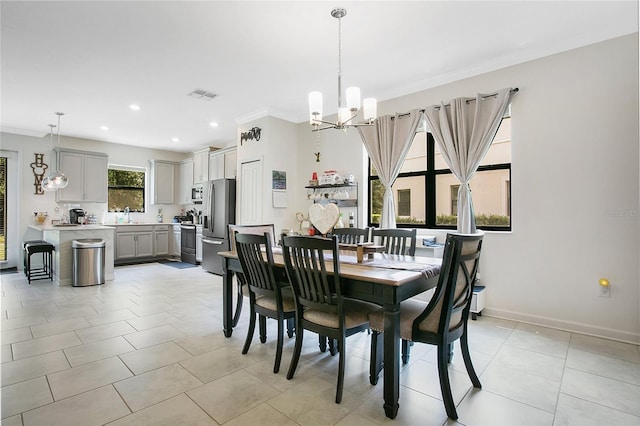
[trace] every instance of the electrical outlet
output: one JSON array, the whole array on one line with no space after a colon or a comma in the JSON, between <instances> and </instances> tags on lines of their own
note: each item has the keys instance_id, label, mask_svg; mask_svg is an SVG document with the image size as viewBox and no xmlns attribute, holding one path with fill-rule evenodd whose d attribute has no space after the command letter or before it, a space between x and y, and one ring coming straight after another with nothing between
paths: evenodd
<instances>
[{"instance_id":1,"label":"electrical outlet","mask_svg":"<svg viewBox=\"0 0 640 426\"><path fill-rule=\"evenodd\" d=\"M599 285L599 295L600 297L609 298L611 297L610 288L610 286L609 285L605 286Z\"/></svg>"}]
</instances>

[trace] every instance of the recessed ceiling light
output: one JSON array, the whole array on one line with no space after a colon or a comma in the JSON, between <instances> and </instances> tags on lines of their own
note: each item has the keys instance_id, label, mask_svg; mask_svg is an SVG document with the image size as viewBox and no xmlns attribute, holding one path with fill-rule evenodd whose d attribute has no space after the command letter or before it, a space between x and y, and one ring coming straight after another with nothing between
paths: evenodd
<instances>
[{"instance_id":1,"label":"recessed ceiling light","mask_svg":"<svg viewBox=\"0 0 640 426\"><path fill-rule=\"evenodd\" d=\"M100 129L104 131L108 131L109 129L109 127L107 126L104 125L100 126Z\"/></svg>"},{"instance_id":2,"label":"recessed ceiling light","mask_svg":"<svg viewBox=\"0 0 640 426\"><path fill-rule=\"evenodd\" d=\"M136 104L133 104L129 105L129 108L134 111L138 111L140 110L140 106Z\"/></svg>"},{"instance_id":3,"label":"recessed ceiling light","mask_svg":"<svg viewBox=\"0 0 640 426\"><path fill-rule=\"evenodd\" d=\"M214 128L218 127L218 123L214 121L213 121L209 123L210 126Z\"/></svg>"},{"instance_id":4,"label":"recessed ceiling light","mask_svg":"<svg viewBox=\"0 0 640 426\"><path fill-rule=\"evenodd\" d=\"M176 143L180 141L180 139L176 137L175 137L170 140L175 143Z\"/></svg>"}]
</instances>

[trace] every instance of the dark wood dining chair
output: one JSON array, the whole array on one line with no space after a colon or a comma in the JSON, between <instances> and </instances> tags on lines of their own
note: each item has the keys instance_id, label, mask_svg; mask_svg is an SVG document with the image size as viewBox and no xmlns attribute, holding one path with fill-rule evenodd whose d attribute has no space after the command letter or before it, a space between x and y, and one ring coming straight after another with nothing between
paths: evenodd
<instances>
[{"instance_id":1,"label":"dark wood dining chair","mask_svg":"<svg viewBox=\"0 0 640 426\"><path fill-rule=\"evenodd\" d=\"M246 354L250 347L255 330L256 314L259 314L260 328L260 339L263 344L266 340L266 317L276 319L278 324L276 355L273 372L278 373L281 361L284 335L284 320L293 320L295 315L295 302L288 286L283 288L281 284L275 279L271 243L271 236L266 232L262 235L257 235L236 233L235 242L238 255L243 272L241 280L246 281L249 293L250 309L250 321L246 339L241 354Z\"/></svg>"},{"instance_id":2,"label":"dark wood dining chair","mask_svg":"<svg viewBox=\"0 0 640 426\"><path fill-rule=\"evenodd\" d=\"M260 235L262 235L266 232L270 233L272 245L275 245L275 228L274 224L242 225L230 224L228 227L228 237L231 251L236 252L235 235L238 233ZM242 277L236 276L238 281L236 307L232 322L233 328L237 325L242 311L243 303L243 296L248 298L248 290L246 284L242 284Z\"/></svg>"},{"instance_id":3,"label":"dark wood dining chair","mask_svg":"<svg viewBox=\"0 0 640 426\"><path fill-rule=\"evenodd\" d=\"M483 233L471 235L448 234L446 239L442 264L438 282L433 296L428 303L410 299L401 303L400 316L400 334L403 341L411 341L436 345L440 386L447 415L452 419L457 419L457 414L451 391L448 373L448 364L451 360L451 344L459 339L465 366L474 387L481 388L481 384L473 367L468 346L467 325L474 284L476 278L482 243ZM372 332L370 378L371 384L376 384L379 373L383 367L382 356L382 332L384 328L384 315L382 310L377 310L368 315Z\"/></svg>"},{"instance_id":4,"label":"dark wood dining chair","mask_svg":"<svg viewBox=\"0 0 640 426\"><path fill-rule=\"evenodd\" d=\"M337 237L339 243L348 244L356 244L360 243L369 242L370 228L335 228L331 233Z\"/></svg>"},{"instance_id":5,"label":"dark wood dining chair","mask_svg":"<svg viewBox=\"0 0 640 426\"><path fill-rule=\"evenodd\" d=\"M376 241L376 237L379 237L379 244L385 247L384 253L390 254L415 256L417 233L417 229L407 229L403 228L391 229L380 229L374 228L372 231L372 240Z\"/></svg>"},{"instance_id":6,"label":"dark wood dining chair","mask_svg":"<svg viewBox=\"0 0 640 426\"><path fill-rule=\"evenodd\" d=\"M286 379L292 379L295 373L302 349L304 330L308 330L337 341L339 357L338 377L335 402L340 403L342 398L346 357L346 337L368 329L368 314L379 306L369 303L343 297L341 287L338 242L336 237L328 238L293 236L283 238L283 252L286 270L292 287L296 306L295 322L296 326L296 336L294 352Z\"/></svg>"}]
</instances>

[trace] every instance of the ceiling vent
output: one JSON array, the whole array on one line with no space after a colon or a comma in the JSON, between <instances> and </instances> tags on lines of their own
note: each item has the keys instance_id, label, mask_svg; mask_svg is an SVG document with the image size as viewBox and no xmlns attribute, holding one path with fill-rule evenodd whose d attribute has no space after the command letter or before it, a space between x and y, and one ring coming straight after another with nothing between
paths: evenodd
<instances>
[{"instance_id":1,"label":"ceiling vent","mask_svg":"<svg viewBox=\"0 0 640 426\"><path fill-rule=\"evenodd\" d=\"M205 101L211 101L215 96L216 98L216 94L202 90L197 89L188 94L188 96Z\"/></svg>"}]
</instances>

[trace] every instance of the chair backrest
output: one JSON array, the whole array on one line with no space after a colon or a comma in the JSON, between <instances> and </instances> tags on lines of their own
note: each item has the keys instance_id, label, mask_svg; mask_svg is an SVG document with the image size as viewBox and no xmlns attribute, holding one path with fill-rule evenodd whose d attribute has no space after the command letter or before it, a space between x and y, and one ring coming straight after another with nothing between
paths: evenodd
<instances>
[{"instance_id":1,"label":"chair backrest","mask_svg":"<svg viewBox=\"0 0 640 426\"><path fill-rule=\"evenodd\" d=\"M272 247L276 243L275 236L275 228L274 224L261 224L257 225L228 225L229 238L231 251L236 251L235 234L238 233L247 234L262 235L267 231L270 235L271 239L270 239Z\"/></svg>"},{"instance_id":2,"label":"chair backrest","mask_svg":"<svg viewBox=\"0 0 640 426\"><path fill-rule=\"evenodd\" d=\"M372 231L372 239L375 240L375 237L379 237L380 241L379 244L385 247L384 253L391 254L415 256L417 230L400 228L396 229L378 229L374 228Z\"/></svg>"},{"instance_id":3,"label":"chair backrest","mask_svg":"<svg viewBox=\"0 0 640 426\"><path fill-rule=\"evenodd\" d=\"M267 231L261 235L245 234L236 232L235 238L237 254L242 267L244 282L249 285L252 291L257 294L265 294L274 293L279 297L280 289L276 282L273 271L273 256L271 246L271 237Z\"/></svg>"},{"instance_id":4,"label":"chair backrest","mask_svg":"<svg viewBox=\"0 0 640 426\"><path fill-rule=\"evenodd\" d=\"M355 244L367 242L369 241L370 228L335 228L332 233L334 235L337 237L339 243L348 244Z\"/></svg>"},{"instance_id":5,"label":"chair backrest","mask_svg":"<svg viewBox=\"0 0 640 426\"><path fill-rule=\"evenodd\" d=\"M448 234L446 239L439 281L434 294L426 309L414 320L412 331L413 336L419 336L421 332L436 333L448 342L455 341L462 333L468 317L475 281L479 264L483 233L481 232L472 235L454 234Z\"/></svg>"},{"instance_id":6,"label":"chair backrest","mask_svg":"<svg viewBox=\"0 0 640 426\"><path fill-rule=\"evenodd\" d=\"M338 242L336 237L328 238L301 236L289 236L283 238L283 254L288 277L292 287L296 304L307 307L329 312L338 313L342 311L342 302L339 271L339 261ZM333 274L329 275L327 268L327 264L332 264ZM327 258L330 253L332 259Z\"/></svg>"}]
</instances>

